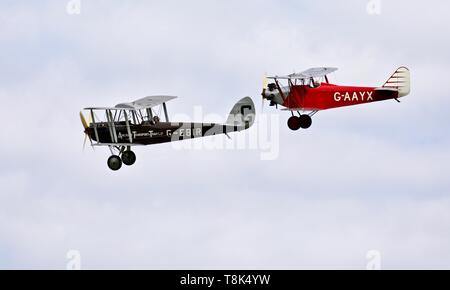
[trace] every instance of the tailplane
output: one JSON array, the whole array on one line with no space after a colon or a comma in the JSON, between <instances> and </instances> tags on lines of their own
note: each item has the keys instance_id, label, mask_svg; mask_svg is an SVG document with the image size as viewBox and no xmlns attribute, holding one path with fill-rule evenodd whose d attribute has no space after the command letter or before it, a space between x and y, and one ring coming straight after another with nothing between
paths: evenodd
<instances>
[{"instance_id":1,"label":"tailplane","mask_svg":"<svg viewBox=\"0 0 450 290\"><path fill-rule=\"evenodd\" d=\"M232 109L229 116L227 120L227 125L230 125L248 128L252 126L255 120L255 105L250 97L245 97L236 103Z\"/></svg>"}]
</instances>

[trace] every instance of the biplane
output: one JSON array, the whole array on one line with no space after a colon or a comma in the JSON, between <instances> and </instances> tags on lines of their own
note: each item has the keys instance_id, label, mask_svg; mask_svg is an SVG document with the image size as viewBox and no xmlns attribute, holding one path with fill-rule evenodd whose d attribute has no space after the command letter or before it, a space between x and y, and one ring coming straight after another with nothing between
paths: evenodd
<instances>
[{"instance_id":1,"label":"biplane","mask_svg":"<svg viewBox=\"0 0 450 290\"><path fill-rule=\"evenodd\" d=\"M85 142L89 139L92 147L101 146L108 146L112 154L108 159L107 164L110 169L115 171L120 169L123 163L128 166L135 164L136 154L131 150L132 146L142 146L216 135L240 131L250 128L254 122L255 116L255 107L251 98L246 97L237 102L231 111L226 124L202 123L170 122L167 109L166 102L177 98L173 96L149 96L130 103L122 103L112 107L89 107L82 110L89 112L88 122L81 111L80 116L85 135ZM160 120L163 113L165 120Z\"/></svg>"},{"instance_id":2,"label":"biplane","mask_svg":"<svg viewBox=\"0 0 450 290\"><path fill-rule=\"evenodd\" d=\"M398 68L389 78L383 86L379 87L370 87L342 86L329 83L328 75L338 69L336 68L327 68L312 68L300 73L296 73L284 76L277 76L265 77L263 87L262 96L263 104L265 100L270 101L270 106L282 106L285 110L290 111L292 116L288 120L288 126L291 130L308 129L312 124L312 118L318 111L347 106L363 104L392 99L400 103L399 98L406 96L410 93L410 73L408 68L404 67ZM283 85L282 82L287 82L287 85ZM272 79L272 83L267 82Z\"/></svg>"}]
</instances>

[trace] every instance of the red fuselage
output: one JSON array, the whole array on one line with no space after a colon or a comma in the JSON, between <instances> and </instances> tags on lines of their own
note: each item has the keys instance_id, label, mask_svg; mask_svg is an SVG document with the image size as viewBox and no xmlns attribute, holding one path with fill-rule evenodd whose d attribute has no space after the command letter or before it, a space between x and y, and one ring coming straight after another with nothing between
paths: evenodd
<instances>
[{"instance_id":1,"label":"red fuselage","mask_svg":"<svg viewBox=\"0 0 450 290\"><path fill-rule=\"evenodd\" d=\"M345 106L349 106L386 100L391 99L395 99L399 97L398 91L381 90L371 87L340 86L327 83L321 83L319 87L314 88L307 85L293 85L289 91L285 93L284 100L281 105L287 108L292 109L317 110L323 110Z\"/></svg>"}]
</instances>

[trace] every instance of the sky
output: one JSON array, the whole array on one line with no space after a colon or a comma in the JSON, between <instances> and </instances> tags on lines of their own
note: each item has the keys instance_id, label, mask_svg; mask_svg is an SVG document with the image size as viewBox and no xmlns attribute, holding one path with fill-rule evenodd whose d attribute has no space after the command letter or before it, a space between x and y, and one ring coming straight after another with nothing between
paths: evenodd
<instances>
[{"instance_id":1,"label":"sky","mask_svg":"<svg viewBox=\"0 0 450 290\"><path fill-rule=\"evenodd\" d=\"M366 269L376 258L378 269L450 269L450 141L449 86L445 79L450 60L450 24L447 13L450 3L436 0L426 2L394 0L286 1L264 0L234 1L122 1L91 0L71 1L55 1L0 1L0 112L4 121L2 127L0 181L0 269L66 269L73 261L71 253L76 252L78 267L88 269ZM110 106L158 93L180 97L168 104L171 120L205 121L220 117L225 120L232 106L242 97L251 96L257 107L257 123L246 132L233 133L231 141L222 135L180 144L166 144L136 148L137 164L112 173L105 164L110 152L105 148L83 150L83 129L77 113L86 106ZM320 66L338 67L339 71L330 75L330 81L336 84L381 86L398 67L404 65L411 70L411 94L401 100L319 112L308 130L293 132L287 128L288 113L266 106L261 114L261 88L263 74L286 74ZM257 146L235 147L233 142L245 141L260 135ZM262 158L270 150L270 158Z\"/></svg>"}]
</instances>

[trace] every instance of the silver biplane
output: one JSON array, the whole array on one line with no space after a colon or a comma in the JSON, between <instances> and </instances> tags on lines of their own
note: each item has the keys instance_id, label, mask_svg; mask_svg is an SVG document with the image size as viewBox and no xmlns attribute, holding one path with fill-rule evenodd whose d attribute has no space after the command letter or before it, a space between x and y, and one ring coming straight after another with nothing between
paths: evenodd
<instances>
[{"instance_id":1,"label":"silver biplane","mask_svg":"<svg viewBox=\"0 0 450 290\"><path fill-rule=\"evenodd\" d=\"M170 122L167 109L166 102L177 98L173 96L149 96L130 103L122 103L112 107L90 107L83 109L89 116L87 121L82 111L80 115L86 137L90 141L92 147L107 146L112 153L107 162L109 168L115 171L120 169L123 164L130 166L136 162L136 154L131 150L132 146L142 146L223 134L245 130L253 125L255 117L255 107L251 98L246 97L237 102L231 111L226 124L202 123ZM164 121L160 120L164 114Z\"/></svg>"}]
</instances>

